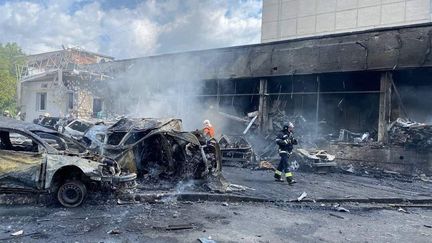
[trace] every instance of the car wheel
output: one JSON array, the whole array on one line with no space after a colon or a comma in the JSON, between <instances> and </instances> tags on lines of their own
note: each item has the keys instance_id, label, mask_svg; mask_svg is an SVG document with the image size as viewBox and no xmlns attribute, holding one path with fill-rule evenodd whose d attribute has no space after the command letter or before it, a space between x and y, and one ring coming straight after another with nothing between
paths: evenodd
<instances>
[{"instance_id":1,"label":"car wheel","mask_svg":"<svg viewBox=\"0 0 432 243\"><path fill-rule=\"evenodd\" d=\"M218 143L215 139L213 139L211 140L212 148L212 153L214 153L214 159L212 162L212 173L215 177L216 176L220 174L222 169L222 165L221 160L222 162L222 157L220 147Z\"/></svg>"},{"instance_id":2,"label":"car wheel","mask_svg":"<svg viewBox=\"0 0 432 243\"><path fill-rule=\"evenodd\" d=\"M61 204L65 207L69 207L71 208L76 207L81 205L85 198L87 194L87 190L85 185L80 181L75 180L73 181L67 181L60 186L57 192L57 198L60 203Z\"/></svg>"}]
</instances>

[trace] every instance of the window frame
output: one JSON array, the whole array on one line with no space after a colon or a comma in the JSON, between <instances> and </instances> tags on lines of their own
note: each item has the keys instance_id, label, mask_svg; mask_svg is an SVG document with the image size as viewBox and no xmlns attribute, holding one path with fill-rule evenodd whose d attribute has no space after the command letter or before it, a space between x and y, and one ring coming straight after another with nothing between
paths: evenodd
<instances>
[{"instance_id":1,"label":"window frame","mask_svg":"<svg viewBox=\"0 0 432 243\"><path fill-rule=\"evenodd\" d=\"M47 92L37 92L36 95L36 110L39 111L46 111L47 109ZM44 97L44 102L40 102L42 101L42 97ZM42 110L41 105L44 104L44 106Z\"/></svg>"},{"instance_id":2,"label":"window frame","mask_svg":"<svg viewBox=\"0 0 432 243\"><path fill-rule=\"evenodd\" d=\"M7 151L19 153L34 154L41 154L46 152L47 150L44 144L36 138L31 134L24 131L14 129L4 128L0 128L0 131L7 132L9 133L9 140L10 138L10 134L12 133L16 133L22 136L26 137L30 139L38 145L38 152L27 151L13 150L4 149L0 148L0 151Z\"/></svg>"},{"instance_id":3,"label":"window frame","mask_svg":"<svg viewBox=\"0 0 432 243\"><path fill-rule=\"evenodd\" d=\"M67 91L67 109L69 110L73 110L75 105L75 93L72 91Z\"/></svg>"}]
</instances>

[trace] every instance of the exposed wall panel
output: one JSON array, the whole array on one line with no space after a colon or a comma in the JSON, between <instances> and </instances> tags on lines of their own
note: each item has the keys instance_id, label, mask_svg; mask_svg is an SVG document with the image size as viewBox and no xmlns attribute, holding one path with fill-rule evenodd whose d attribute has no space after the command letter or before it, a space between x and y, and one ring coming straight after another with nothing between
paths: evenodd
<instances>
[{"instance_id":1,"label":"exposed wall panel","mask_svg":"<svg viewBox=\"0 0 432 243\"><path fill-rule=\"evenodd\" d=\"M106 63L97 65L108 71L124 70L131 65L140 65L148 70L148 77L153 77L152 72L158 72L157 77L165 75L170 79L177 79L181 81L187 79L201 80L208 79L222 79L259 77L298 74L306 74L371 70L397 70L407 68L432 66L431 49L432 24L379 30L350 34L341 34L333 36L295 40L290 40L281 42L190 52L171 54Z\"/></svg>"},{"instance_id":2,"label":"exposed wall panel","mask_svg":"<svg viewBox=\"0 0 432 243\"><path fill-rule=\"evenodd\" d=\"M312 36L320 35L324 33L339 33L383 27L396 26L418 23L426 23L432 21L431 16L432 11L430 0L263 0L262 31L261 42L268 42ZM335 16L336 22L327 17L331 15ZM315 19L315 24L310 22ZM293 25L293 27L286 26Z\"/></svg>"}]
</instances>

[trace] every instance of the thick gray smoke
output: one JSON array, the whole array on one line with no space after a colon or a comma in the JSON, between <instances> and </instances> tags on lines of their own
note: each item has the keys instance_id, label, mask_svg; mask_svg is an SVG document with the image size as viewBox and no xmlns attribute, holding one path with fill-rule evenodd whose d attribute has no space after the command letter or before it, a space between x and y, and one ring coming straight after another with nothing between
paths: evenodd
<instances>
[{"instance_id":1,"label":"thick gray smoke","mask_svg":"<svg viewBox=\"0 0 432 243\"><path fill-rule=\"evenodd\" d=\"M131 117L164 118L173 117L183 119L183 126L185 130L193 130L202 128L203 120L208 119L215 123L216 127L221 127L224 125L215 121L217 114L217 108L216 99L199 97L201 96L205 87L205 82L201 78L206 75L206 65L218 65L210 60L188 55L183 56L175 55L168 55L160 57L153 57L137 60L127 65L126 71L121 73L117 74L115 79L110 82L112 110L121 115L125 115Z\"/></svg>"}]
</instances>

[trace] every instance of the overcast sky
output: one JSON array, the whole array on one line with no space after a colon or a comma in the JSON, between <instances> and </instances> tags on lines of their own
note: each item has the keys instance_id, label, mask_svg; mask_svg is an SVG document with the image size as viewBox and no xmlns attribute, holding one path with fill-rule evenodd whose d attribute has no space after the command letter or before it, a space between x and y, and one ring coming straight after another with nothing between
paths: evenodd
<instances>
[{"instance_id":1,"label":"overcast sky","mask_svg":"<svg viewBox=\"0 0 432 243\"><path fill-rule=\"evenodd\" d=\"M117 59L127 58L173 52L248 44L260 42L262 0L74 0L0 0L0 43L17 42L27 54L32 54L61 49L62 45L73 47L78 46L90 51L98 52L113 56Z\"/></svg>"}]
</instances>

